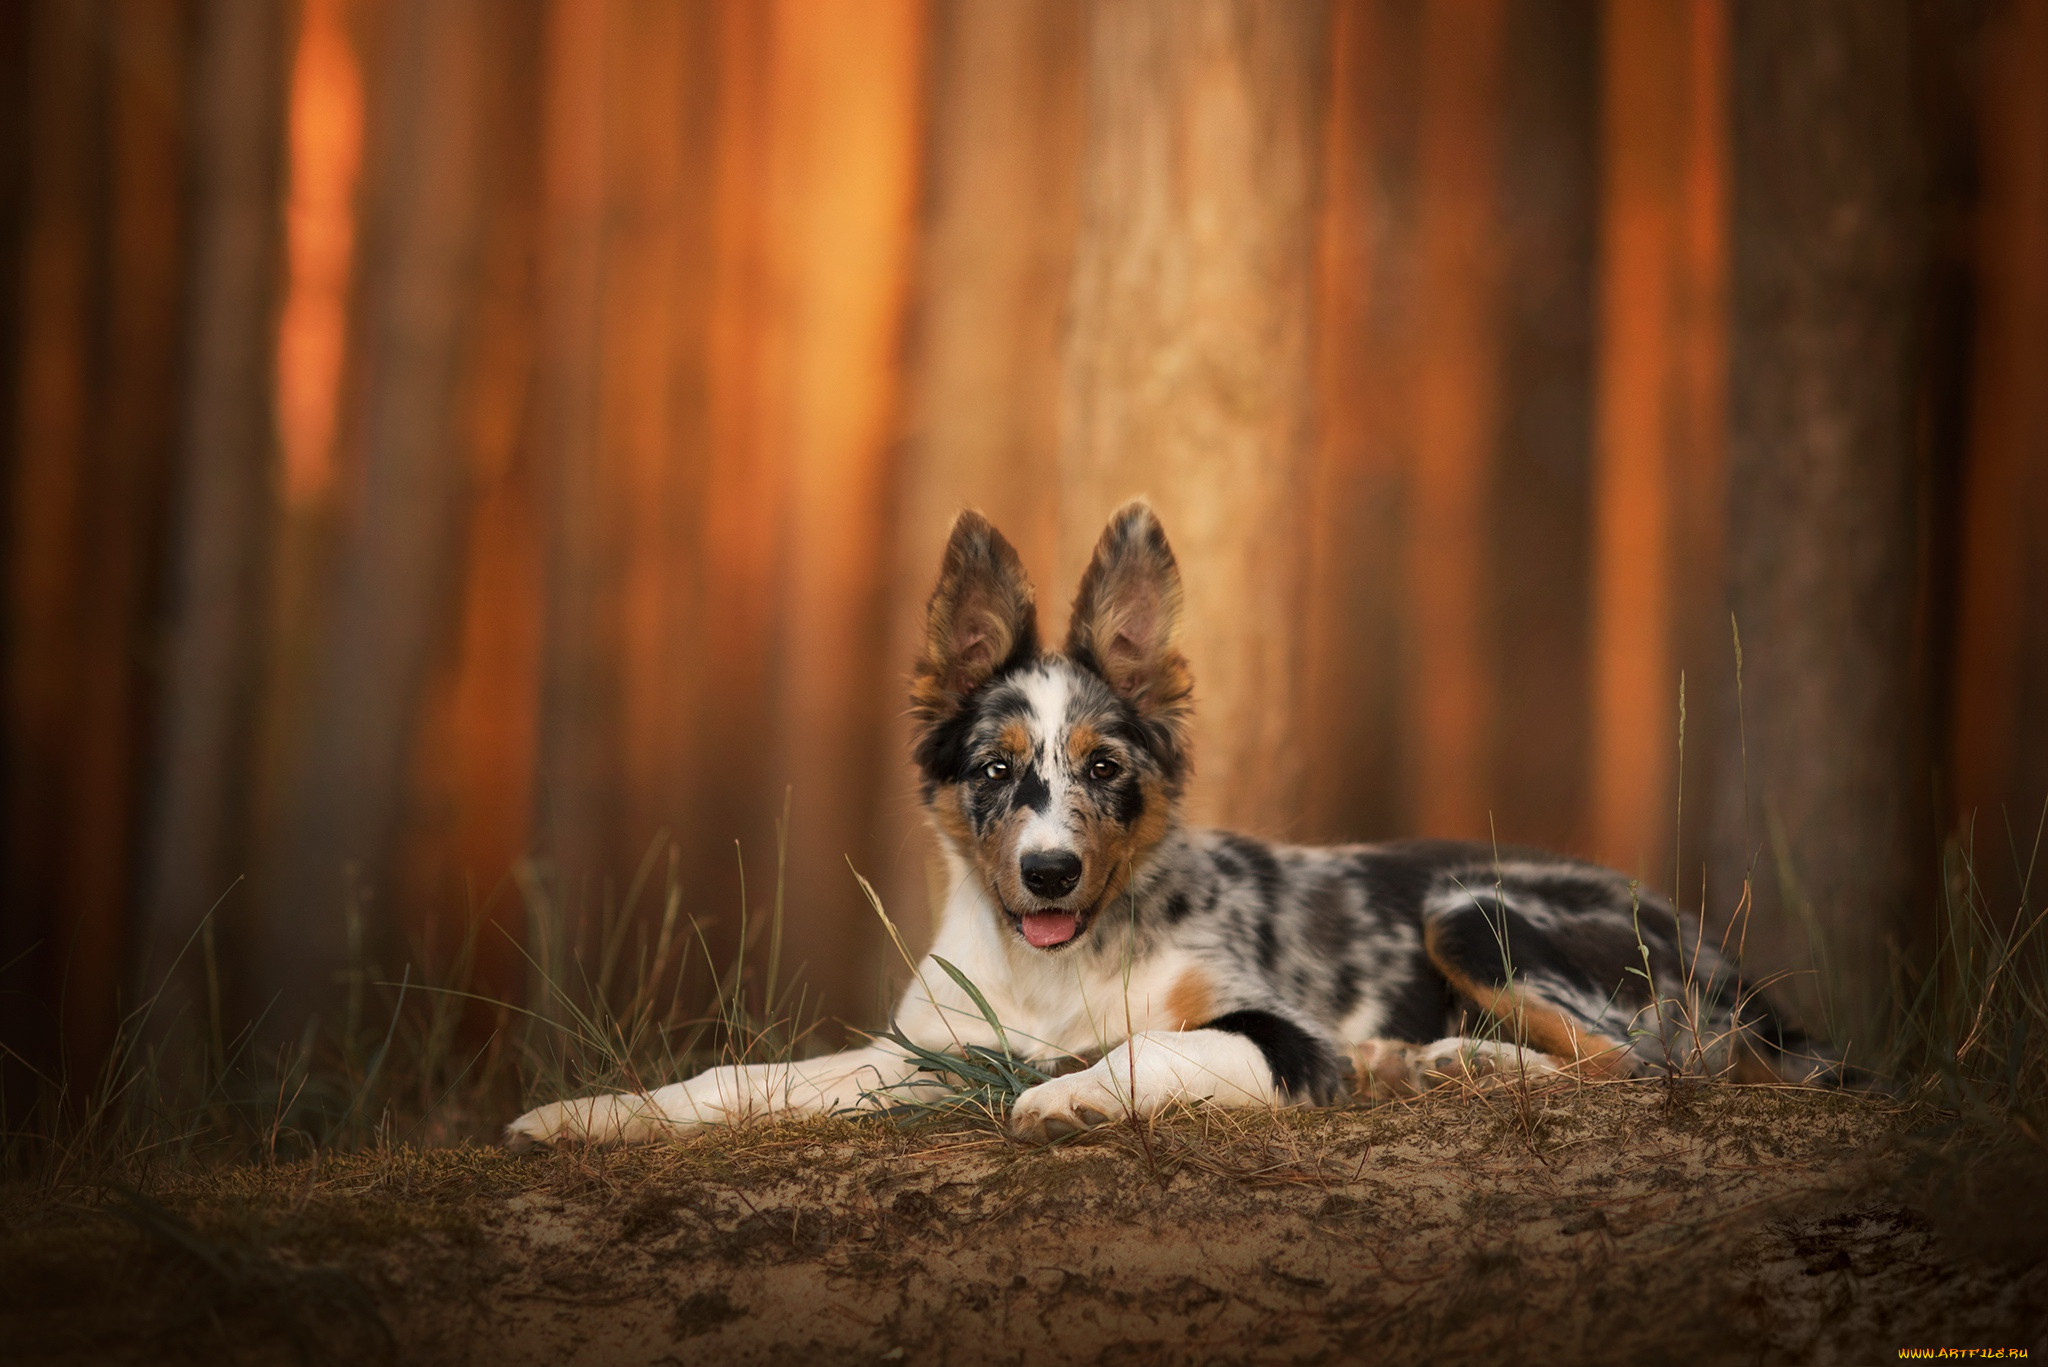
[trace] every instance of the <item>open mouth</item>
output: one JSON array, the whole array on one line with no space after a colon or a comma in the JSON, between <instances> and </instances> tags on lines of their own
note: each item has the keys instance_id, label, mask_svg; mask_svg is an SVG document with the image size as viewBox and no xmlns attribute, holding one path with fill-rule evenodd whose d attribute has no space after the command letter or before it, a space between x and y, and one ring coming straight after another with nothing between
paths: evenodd
<instances>
[{"instance_id":1,"label":"open mouth","mask_svg":"<svg viewBox=\"0 0 2048 1367\"><path fill-rule=\"evenodd\" d=\"M1096 907L1092 905L1075 908L1047 907L1021 911L1013 909L998 897L997 904L1011 920L1021 938L1033 947L1044 950L1057 950L1078 940L1090 922Z\"/></svg>"},{"instance_id":2,"label":"open mouth","mask_svg":"<svg viewBox=\"0 0 2048 1367\"><path fill-rule=\"evenodd\" d=\"M1023 913L1019 918L1021 933L1027 942L1036 948L1053 948L1073 940L1078 933L1079 921L1077 914L1071 911L1053 910Z\"/></svg>"},{"instance_id":3,"label":"open mouth","mask_svg":"<svg viewBox=\"0 0 2048 1367\"><path fill-rule=\"evenodd\" d=\"M1098 912L1114 898L1123 895L1120 889L1126 885L1113 876L1097 892L1093 901L1072 907L1048 906L1020 910L1013 907L992 882L989 886L991 900L1010 920L1021 938L1034 948L1049 951L1056 951L1076 942L1087 932Z\"/></svg>"}]
</instances>

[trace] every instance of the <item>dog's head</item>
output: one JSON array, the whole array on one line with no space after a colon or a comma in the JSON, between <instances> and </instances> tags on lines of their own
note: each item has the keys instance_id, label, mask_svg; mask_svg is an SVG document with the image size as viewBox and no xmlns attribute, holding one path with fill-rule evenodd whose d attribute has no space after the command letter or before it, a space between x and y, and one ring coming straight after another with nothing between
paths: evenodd
<instances>
[{"instance_id":1,"label":"dog's head","mask_svg":"<svg viewBox=\"0 0 2048 1367\"><path fill-rule=\"evenodd\" d=\"M1181 594L1177 564L1151 507L1139 501L1120 509L1105 529L1081 583L1063 651L1040 649L1033 591L1013 547L979 513L963 512L955 522L928 610L924 647L913 681L916 753L925 803L941 836L973 870L1016 932L1038 949L1052 951L1082 939L1097 916L1127 890L1134 871L1169 828L1186 774L1191 677L1177 642Z\"/></svg>"}]
</instances>

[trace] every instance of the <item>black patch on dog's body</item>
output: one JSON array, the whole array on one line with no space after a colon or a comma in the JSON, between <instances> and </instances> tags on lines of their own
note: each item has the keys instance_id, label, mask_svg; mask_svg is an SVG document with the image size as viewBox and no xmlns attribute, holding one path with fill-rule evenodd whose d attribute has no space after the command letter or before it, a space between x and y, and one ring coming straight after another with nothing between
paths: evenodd
<instances>
[{"instance_id":1,"label":"black patch on dog's body","mask_svg":"<svg viewBox=\"0 0 2048 1367\"><path fill-rule=\"evenodd\" d=\"M1280 949L1271 911L1270 905L1258 920L1256 929L1258 962L1261 969L1270 976L1278 963Z\"/></svg>"},{"instance_id":2,"label":"black patch on dog's body","mask_svg":"<svg viewBox=\"0 0 2048 1367\"><path fill-rule=\"evenodd\" d=\"M1359 970L1356 965L1345 963L1339 968L1329 994L1329 1017L1341 1020L1351 1014L1359 999Z\"/></svg>"},{"instance_id":3,"label":"black patch on dog's body","mask_svg":"<svg viewBox=\"0 0 2048 1367\"><path fill-rule=\"evenodd\" d=\"M1413 963L1389 995L1388 1008L1379 1032L1381 1038L1408 1043L1427 1043L1445 1036L1453 1014L1452 996L1448 984L1424 963Z\"/></svg>"},{"instance_id":4,"label":"black patch on dog's body","mask_svg":"<svg viewBox=\"0 0 2048 1367\"><path fill-rule=\"evenodd\" d=\"M1278 1087L1289 1099L1324 1103L1336 1096L1341 1080L1337 1059L1328 1046L1298 1025L1270 1012L1255 1010L1237 1010L1211 1020L1203 1027L1243 1035L1259 1048Z\"/></svg>"}]
</instances>

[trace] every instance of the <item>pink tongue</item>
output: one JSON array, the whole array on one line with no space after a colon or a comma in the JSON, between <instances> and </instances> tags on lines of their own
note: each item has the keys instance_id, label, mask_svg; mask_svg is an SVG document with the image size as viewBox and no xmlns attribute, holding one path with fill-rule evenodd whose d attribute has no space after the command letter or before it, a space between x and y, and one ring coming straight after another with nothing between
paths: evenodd
<instances>
[{"instance_id":1,"label":"pink tongue","mask_svg":"<svg viewBox=\"0 0 2048 1367\"><path fill-rule=\"evenodd\" d=\"M1063 943L1073 938L1076 932L1076 916L1070 912L1038 912L1023 914L1022 919L1023 934L1028 943L1035 947L1049 947Z\"/></svg>"}]
</instances>

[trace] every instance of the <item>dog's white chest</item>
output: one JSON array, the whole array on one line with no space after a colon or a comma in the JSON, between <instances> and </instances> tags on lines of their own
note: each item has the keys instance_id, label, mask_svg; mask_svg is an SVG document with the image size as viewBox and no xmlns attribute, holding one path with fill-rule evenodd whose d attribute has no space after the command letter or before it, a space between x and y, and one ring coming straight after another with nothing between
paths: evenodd
<instances>
[{"instance_id":1,"label":"dog's white chest","mask_svg":"<svg viewBox=\"0 0 2048 1367\"><path fill-rule=\"evenodd\" d=\"M1031 1055L1098 1055L1140 1031L1185 1029L1202 1024L1213 1012L1212 977L1182 948L1160 948L1143 955L1106 941L1052 954L1028 947L970 887L955 891L932 952L971 980L997 1016L1013 1050ZM984 1037L979 1009L949 981L926 981L911 996L930 994L963 1042ZM921 1004L905 1001L905 1010L918 1011ZM1108 927L1097 926L1090 934L1110 933Z\"/></svg>"}]
</instances>

